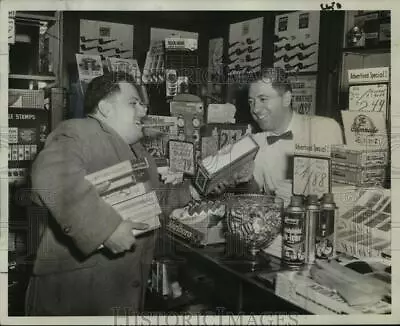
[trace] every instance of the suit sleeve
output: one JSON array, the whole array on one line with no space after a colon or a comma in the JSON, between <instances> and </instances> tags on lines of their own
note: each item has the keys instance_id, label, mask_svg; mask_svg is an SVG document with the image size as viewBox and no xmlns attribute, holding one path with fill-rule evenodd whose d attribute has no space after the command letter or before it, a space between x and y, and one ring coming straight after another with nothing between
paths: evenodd
<instances>
[{"instance_id":1,"label":"suit sleeve","mask_svg":"<svg viewBox=\"0 0 400 326\"><path fill-rule=\"evenodd\" d=\"M61 228L63 233L71 238L79 250L86 256L95 251L115 230L122 220L115 210L101 199L98 195L95 188L85 178L87 172L85 167L88 159L79 139L72 135L62 134L52 138L45 148L38 156L34 163L32 171L32 191L49 210Z\"/></svg>"}]
</instances>

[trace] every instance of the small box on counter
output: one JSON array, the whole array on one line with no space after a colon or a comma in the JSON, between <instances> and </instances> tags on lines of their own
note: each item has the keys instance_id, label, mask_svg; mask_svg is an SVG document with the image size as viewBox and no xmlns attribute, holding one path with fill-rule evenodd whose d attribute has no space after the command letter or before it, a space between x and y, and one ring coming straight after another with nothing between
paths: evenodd
<instances>
[{"instance_id":1,"label":"small box on counter","mask_svg":"<svg viewBox=\"0 0 400 326\"><path fill-rule=\"evenodd\" d=\"M217 155L207 157L203 159L198 163L198 167L194 181L194 185L201 194L206 195L210 193L215 188L217 184L223 181L231 181L234 173L241 173L248 163L253 160L259 149L259 147L251 135L247 135L235 143L231 145L230 149L224 152L219 151Z\"/></svg>"},{"instance_id":2,"label":"small box on counter","mask_svg":"<svg viewBox=\"0 0 400 326\"><path fill-rule=\"evenodd\" d=\"M348 166L359 167L366 167L385 166L388 161L388 150L380 148L370 148L360 149L356 148L346 145L333 145L331 150L332 164L343 164Z\"/></svg>"},{"instance_id":3,"label":"small box on counter","mask_svg":"<svg viewBox=\"0 0 400 326\"><path fill-rule=\"evenodd\" d=\"M95 186L102 199L116 210L123 219L129 219L135 222L140 222L148 224L149 228L145 230L133 230L134 235L139 235L160 227L160 222L158 216L162 212L156 194L152 189L148 170L149 166L149 161L145 158L140 159L131 161L127 160L88 175L85 178Z\"/></svg>"},{"instance_id":4,"label":"small box on counter","mask_svg":"<svg viewBox=\"0 0 400 326\"><path fill-rule=\"evenodd\" d=\"M350 185L361 186L383 186L385 179L385 167L380 167L360 168L346 165L332 164L332 181L337 183L341 183Z\"/></svg>"},{"instance_id":5,"label":"small box on counter","mask_svg":"<svg viewBox=\"0 0 400 326\"><path fill-rule=\"evenodd\" d=\"M172 212L167 224L168 231L189 242L195 245L206 245L226 242L225 241L223 220L225 216L226 206L223 201L194 201L184 208L176 209Z\"/></svg>"}]
</instances>

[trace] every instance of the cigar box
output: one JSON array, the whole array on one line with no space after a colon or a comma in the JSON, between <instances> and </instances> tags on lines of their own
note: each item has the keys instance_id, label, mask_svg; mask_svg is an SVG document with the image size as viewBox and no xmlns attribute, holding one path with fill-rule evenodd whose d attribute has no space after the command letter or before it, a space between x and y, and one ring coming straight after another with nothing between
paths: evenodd
<instances>
[{"instance_id":1,"label":"cigar box","mask_svg":"<svg viewBox=\"0 0 400 326\"><path fill-rule=\"evenodd\" d=\"M352 167L370 167L383 166L387 164L388 160L388 151L384 149L378 148L369 148L361 149L353 148L347 145L333 145L331 151L332 163L334 164L351 166Z\"/></svg>"},{"instance_id":2,"label":"cigar box","mask_svg":"<svg viewBox=\"0 0 400 326\"><path fill-rule=\"evenodd\" d=\"M161 225L158 216L162 212L156 194L152 189L148 170L149 166L149 162L145 157L138 160L125 161L88 175L85 178L95 186L101 198L115 209L123 219L130 219L136 222L142 222L148 224L149 228L145 230L134 230L134 235L139 235L155 229Z\"/></svg>"},{"instance_id":3,"label":"cigar box","mask_svg":"<svg viewBox=\"0 0 400 326\"><path fill-rule=\"evenodd\" d=\"M90 174L85 177L88 181L92 183L97 189L102 189L105 183L111 183L107 190L108 191L117 189L126 184L133 182L133 183L146 182L150 180L148 172L149 164L147 158L142 158L137 160L127 160L122 162L98 171Z\"/></svg>"},{"instance_id":4,"label":"cigar box","mask_svg":"<svg viewBox=\"0 0 400 326\"><path fill-rule=\"evenodd\" d=\"M252 130L251 125L247 124L216 123L209 123L206 125L202 126L200 130L201 154L201 159L211 155L215 155L218 151L218 150L227 145L235 142L241 138L246 134L251 134Z\"/></svg>"},{"instance_id":5,"label":"cigar box","mask_svg":"<svg viewBox=\"0 0 400 326\"><path fill-rule=\"evenodd\" d=\"M231 145L230 151L219 151L216 155L207 157L198 162L198 167L195 178L194 185L201 194L206 195L210 193L220 182L225 181L231 182L234 173L240 173L246 168L246 164L254 159L259 149L259 147L251 135L247 135Z\"/></svg>"},{"instance_id":6,"label":"cigar box","mask_svg":"<svg viewBox=\"0 0 400 326\"><path fill-rule=\"evenodd\" d=\"M332 164L332 181L338 183L359 186L383 186L385 179L385 167L371 167L363 168L351 166L335 164Z\"/></svg>"}]
</instances>

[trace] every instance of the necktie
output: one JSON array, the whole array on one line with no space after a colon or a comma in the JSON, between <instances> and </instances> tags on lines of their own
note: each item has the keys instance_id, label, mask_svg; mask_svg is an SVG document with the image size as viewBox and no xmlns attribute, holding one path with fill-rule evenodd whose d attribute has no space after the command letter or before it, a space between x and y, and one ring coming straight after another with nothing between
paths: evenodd
<instances>
[{"instance_id":1,"label":"necktie","mask_svg":"<svg viewBox=\"0 0 400 326\"><path fill-rule=\"evenodd\" d=\"M276 142L281 139L289 140L293 139L293 135L292 131L288 131L280 135L276 135L267 136L267 141L268 145L274 144Z\"/></svg>"}]
</instances>

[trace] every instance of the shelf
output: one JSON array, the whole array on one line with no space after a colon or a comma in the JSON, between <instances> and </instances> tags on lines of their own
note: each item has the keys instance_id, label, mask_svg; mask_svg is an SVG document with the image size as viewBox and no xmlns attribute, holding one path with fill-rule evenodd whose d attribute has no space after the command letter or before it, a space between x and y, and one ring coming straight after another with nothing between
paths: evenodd
<instances>
[{"instance_id":1,"label":"shelf","mask_svg":"<svg viewBox=\"0 0 400 326\"><path fill-rule=\"evenodd\" d=\"M40 21L57 21L57 18L54 16L43 15L37 14L24 13L20 12L16 12L16 20L21 20Z\"/></svg>"},{"instance_id":2,"label":"shelf","mask_svg":"<svg viewBox=\"0 0 400 326\"><path fill-rule=\"evenodd\" d=\"M29 80L48 81L54 81L56 80L56 76L50 75L34 75L16 74L9 74L9 79L14 79Z\"/></svg>"},{"instance_id":3,"label":"shelf","mask_svg":"<svg viewBox=\"0 0 400 326\"><path fill-rule=\"evenodd\" d=\"M392 51L391 50L390 46L378 46L374 47L367 47L369 48L363 47L347 47L342 49L342 52L345 53L365 54L382 53L389 53Z\"/></svg>"}]
</instances>

